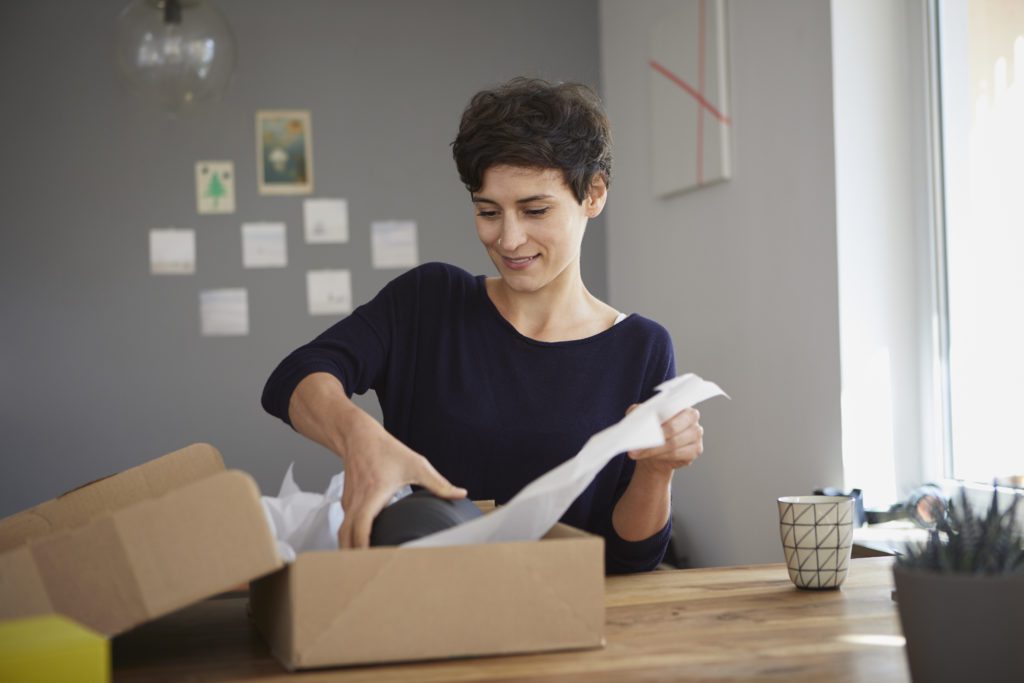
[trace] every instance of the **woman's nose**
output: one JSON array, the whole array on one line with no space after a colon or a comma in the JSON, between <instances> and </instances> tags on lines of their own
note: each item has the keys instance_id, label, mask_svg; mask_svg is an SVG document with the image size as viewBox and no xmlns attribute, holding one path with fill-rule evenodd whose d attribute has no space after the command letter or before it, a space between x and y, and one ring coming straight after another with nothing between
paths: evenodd
<instances>
[{"instance_id":1,"label":"woman's nose","mask_svg":"<svg viewBox=\"0 0 1024 683\"><path fill-rule=\"evenodd\" d=\"M498 243L504 252L509 253L513 252L520 246L526 242L526 235L515 219L506 219L503 223L500 238Z\"/></svg>"}]
</instances>

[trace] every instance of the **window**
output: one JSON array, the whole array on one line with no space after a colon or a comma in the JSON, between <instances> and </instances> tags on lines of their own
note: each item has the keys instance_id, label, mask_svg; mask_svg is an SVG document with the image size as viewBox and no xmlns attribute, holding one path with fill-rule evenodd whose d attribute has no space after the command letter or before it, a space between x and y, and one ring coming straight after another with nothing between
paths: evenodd
<instances>
[{"instance_id":1,"label":"window","mask_svg":"<svg viewBox=\"0 0 1024 683\"><path fill-rule=\"evenodd\" d=\"M1024 474L1024 438L1020 426L1024 419L1024 3L1014 0L946 0L937 4L939 95L941 119L941 185L944 231L940 232L939 270L945 285L945 305L939 307L943 340L940 353L946 387L947 450L945 475L952 478L991 483L992 479Z\"/></svg>"},{"instance_id":2,"label":"window","mask_svg":"<svg viewBox=\"0 0 1024 683\"><path fill-rule=\"evenodd\" d=\"M1024 4L1018 0L920 0L913 2L832 0L837 239L842 387L842 437L845 486L863 488L866 505L885 508L925 482L958 479L991 484L992 479L1024 474L1024 448L1016 425L1024 420Z\"/></svg>"}]
</instances>

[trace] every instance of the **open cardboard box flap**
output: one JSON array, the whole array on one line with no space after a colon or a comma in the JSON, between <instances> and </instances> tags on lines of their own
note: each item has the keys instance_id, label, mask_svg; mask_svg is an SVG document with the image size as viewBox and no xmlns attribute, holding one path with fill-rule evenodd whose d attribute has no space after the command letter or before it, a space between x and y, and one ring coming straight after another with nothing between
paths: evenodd
<instances>
[{"instance_id":1,"label":"open cardboard box flap","mask_svg":"<svg viewBox=\"0 0 1024 683\"><path fill-rule=\"evenodd\" d=\"M259 491L251 477L241 471L226 471L219 453L208 444L196 444L90 484L0 521L0 619L52 612L62 613L101 633L111 636L284 566L262 511Z\"/></svg>"},{"instance_id":2,"label":"open cardboard box flap","mask_svg":"<svg viewBox=\"0 0 1024 683\"><path fill-rule=\"evenodd\" d=\"M290 669L602 646L604 625L604 543L602 538L558 524L541 541L433 548L378 548L304 553L286 567L276 549L255 482L242 471L226 471L219 452L208 444L196 444L92 483L0 521L0 619L58 612L111 636L252 579L251 613L277 658Z\"/></svg>"},{"instance_id":3,"label":"open cardboard box flap","mask_svg":"<svg viewBox=\"0 0 1024 683\"><path fill-rule=\"evenodd\" d=\"M210 444L195 444L168 454L141 465L81 486L29 509L0 520L0 553L16 547L31 539L57 531L84 525L104 512L114 512L146 499L152 498L225 469L220 453Z\"/></svg>"}]
</instances>

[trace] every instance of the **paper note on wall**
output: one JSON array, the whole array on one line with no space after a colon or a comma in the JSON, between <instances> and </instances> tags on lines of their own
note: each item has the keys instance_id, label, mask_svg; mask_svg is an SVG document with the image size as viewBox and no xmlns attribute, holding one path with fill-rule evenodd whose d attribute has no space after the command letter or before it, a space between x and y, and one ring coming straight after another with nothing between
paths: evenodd
<instances>
[{"instance_id":1,"label":"paper note on wall","mask_svg":"<svg viewBox=\"0 0 1024 683\"><path fill-rule=\"evenodd\" d=\"M372 255L373 267L377 269L402 268L418 266L417 224L413 221L374 221L371 226L372 238Z\"/></svg>"},{"instance_id":2,"label":"paper note on wall","mask_svg":"<svg viewBox=\"0 0 1024 683\"><path fill-rule=\"evenodd\" d=\"M201 335L206 336L244 336L249 334L249 321L247 288L226 288L222 289L207 290L200 292Z\"/></svg>"},{"instance_id":3,"label":"paper note on wall","mask_svg":"<svg viewBox=\"0 0 1024 683\"><path fill-rule=\"evenodd\" d=\"M244 268L260 268L283 267L287 266L286 228L284 223L247 223L242 225L243 261Z\"/></svg>"},{"instance_id":4,"label":"paper note on wall","mask_svg":"<svg viewBox=\"0 0 1024 683\"><path fill-rule=\"evenodd\" d=\"M307 272L307 291L308 307L310 315L327 315L346 314L352 311L351 274L349 270L339 269L337 270L312 270Z\"/></svg>"},{"instance_id":5,"label":"paper note on wall","mask_svg":"<svg viewBox=\"0 0 1024 683\"><path fill-rule=\"evenodd\" d=\"M412 547L432 547L483 543L538 540L557 522L605 465L620 453L665 444L661 424L683 409L717 395L726 395L717 385L692 374L686 374L663 383L657 387L657 393L614 425L592 436L577 455L530 483L505 505L488 514L452 528L403 544Z\"/></svg>"},{"instance_id":6,"label":"paper note on wall","mask_svg":"<svg viewBox=\"0 0 1024 683\"><path fill-rule=\"evenodd\" d=\"M343 199L308 199L303 203L305 241L310 244L323 243L346 243L349 239L348 214L347 200Z\"/></svg>"},{"instance_id":7,"label":"paper note on wall","mask_svg":"<svg viewBox=\"0 0 1024 683\"><path fill-rule=\"evenodd\" d=\"M195 236L195 231L191 229L152 229L149 233L150 269L152 274L194 274L196 257Z\"/></svg>"}]
</instances>

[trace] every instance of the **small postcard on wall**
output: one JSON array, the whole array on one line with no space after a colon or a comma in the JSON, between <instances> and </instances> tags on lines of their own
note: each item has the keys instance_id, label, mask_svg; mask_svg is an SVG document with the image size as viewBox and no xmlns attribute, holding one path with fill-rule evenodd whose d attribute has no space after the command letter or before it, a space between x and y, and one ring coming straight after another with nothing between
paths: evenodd
<instances>
[{"instance_id":1,"label":"small postcard on wall","mask_svg":"<svg viewBox=\"0 0 1024 683\"><path fill-rule=\"evenodd\" d=\"M310 113L306 111L257 111L256 118L257 152L259 193L263 195L286 195L311 194L313 190L313 169Z\"/></svg>"},{"instance_id":2,"label":"small postcard on wall","mask_svg":"<svg viewBox=\"0 0 1024 683\"><path fill-rule=\"evenodd\" d=\"M381 269L415 267L418 263L417 224L413 221L374 221L372 225L372 260L374 268Z\"/></svg>"},{"instance_id":3,"label":"small postcard on wall","mask_svg":"<svg viewBox=\"0 0 1024 683\"><path fill-rule=\"evenodd\" d=\"M349 239L348 212L347 201L343 199L321 199L306 199L303 206L304 214L304 230L306 243L314 244L319 243L346 243Z\"/></svg>"},{"instance_id":4,"label":"small postcard on wall","mask_svg":"<svg viewBox=\"0 0 1024 683\"><path fill-rule=\"evenodd\" d=\"M197 209L199 214L229 214L235 212L235 193L234 170L233 161L198 161L195 167Z\"/></svg>"},{"instance_id":5,"label":"small postcard on wall","mask_svg":"<svg viewBox=\"0 0 1024 683\"><path fill-rule=\"evenodd\" d=\"M349 270L339 269L335 270L313 270L307 271L307 284L308 306L310 315L322 315L345 314L350 313L352 309L351 274Z\"/></svg>"},{"instance_id":6,"label":"small postcard on wall","mask_svg":"<svg viewBox=\"0 0 1024 683\"><path fill-rule=\"evenodd\" d=\"M195 231L191 229L151 229L149 233L150 272L155 275L190 275L195 273L196 252L195 239Z\"/></svg>"},{"instance_id":7,"label":"small postcard on wall","mask_svg":"<svg viewBox=\"0 0 1024 683\"><path fill-rule=\"evenodd\" d=\"M287 267L286 227L285 223L244 223L242 228L243 264L244 268L264 268Z\"/></svg>"},{"instance_id":8,"label":"small postcard on wall","mask_svg":"<svg viewBox=\"0 0 1024 683\"><path fill-rule=\"evenodd\" d=\"M249 320L247 288L226 288L222 289L206 290L200 292L200 304L201 332L202 336L245 336L249 334Z\"/></svg>"}]
</instances>

